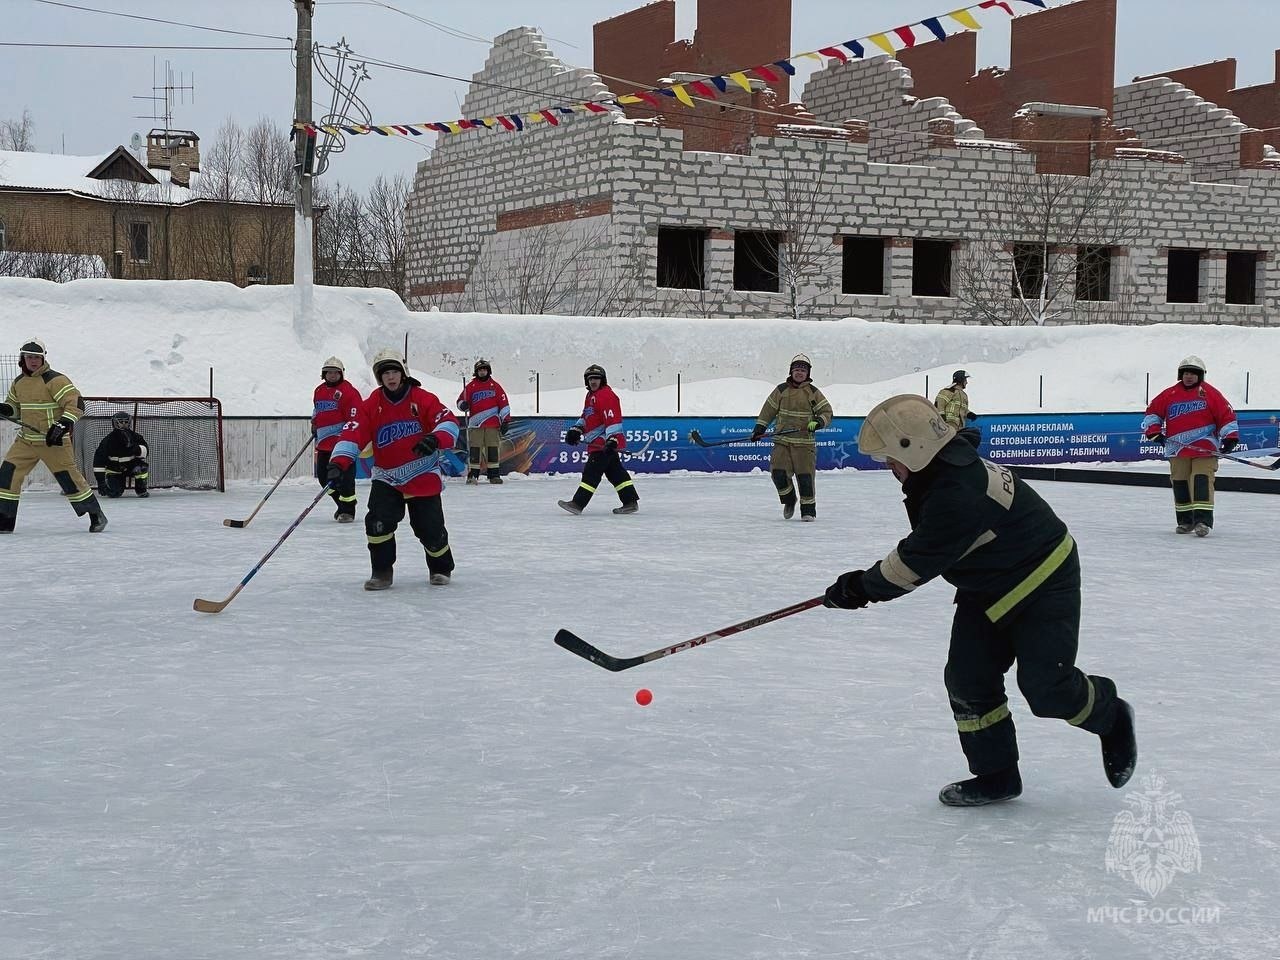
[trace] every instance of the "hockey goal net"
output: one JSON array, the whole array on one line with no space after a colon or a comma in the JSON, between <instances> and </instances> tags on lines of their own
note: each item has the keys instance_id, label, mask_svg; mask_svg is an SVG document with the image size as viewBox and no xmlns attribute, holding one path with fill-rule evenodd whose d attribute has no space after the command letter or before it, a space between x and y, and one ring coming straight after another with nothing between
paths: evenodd
<instances>
[{"instance_id":1,"label":"hockey goal net","mask_svg":"<svg viewBox=\"0 0 1280 960\"><path fill-rule=\"evenodd\" d=\"M130 415L132 429L143 437L148 449L149 487L225 491L221 402L213 398L84 397L86 410L74 429L74 444L77 458L86 477L93 483L93 458L99 444L111 429L111 417L119 411Z\"/></svg>"}]
</instances>

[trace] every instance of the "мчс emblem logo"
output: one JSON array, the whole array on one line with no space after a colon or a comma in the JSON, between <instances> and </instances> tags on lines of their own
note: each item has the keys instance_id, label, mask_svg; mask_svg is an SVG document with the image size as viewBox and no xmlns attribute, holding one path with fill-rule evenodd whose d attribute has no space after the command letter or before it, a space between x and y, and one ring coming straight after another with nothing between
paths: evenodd
<instances>
[{"instance_id":1,"label":"\u043c\u0447\u0441 emblem logo","mask_svg":"<svg viewBox=\"0 0 1280 960\"><path fill-rule=\"evenodd\" d=\"M1200 845L1190 814L1176 807L1182 803L1182 796L1167 788L1165 779L1153 773L1143 778L1143 791L1126 794L1125 801L1131 809L1120 812L1114 820L1106 851L1105 864L1107 871L1131 880L1151 898L1158 896L1172 881L1177 874L1198 872L1201 867Z\"/></svg>"}]
</instances>

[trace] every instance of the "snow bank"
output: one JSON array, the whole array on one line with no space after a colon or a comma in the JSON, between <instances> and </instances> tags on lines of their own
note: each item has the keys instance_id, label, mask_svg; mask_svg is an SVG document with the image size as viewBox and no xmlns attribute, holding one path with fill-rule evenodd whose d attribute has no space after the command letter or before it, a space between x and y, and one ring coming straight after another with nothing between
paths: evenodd
<instances>
[{"instance_id":1,"label":"snow bank","mask_svg":"<svg viewBox=\"0 0 1280 960\"><path fill-rule=\"evenodd\" d=\"M1237 405L1251 408L1280 407L1280 329L1185 325L1003 328L838 321L580 318L411 312L388 290L316 287L316 318L308 328L295 332L291 286L240 287L215 282L85 280L59 285L37 280L0 278L0 355L14 353L23 341L37 335L48 344L52 361L90 395L206 395L211 367L227 415L307 415L322 360L334 353L345 360L352 380L366 390L373 384L367 361L382 347L409 345L409 366L450 403L478 357L490 359L518 414L570 414L581 409L581 370L590 362L603 363L629 414L675 414L679 374L680 413L709 415L754 414L771 386L784 379L792 355L803 352L812 358L815 377L841 414L857 414L894 392L938 390L960 366L970 371L972 406L982 413L1073 412L1140 409L1146 404L1148 372L1152 393L1174 381L1179 359L1192 352L1206 359L1210 378Z\"/></svg>"}]
</instances>

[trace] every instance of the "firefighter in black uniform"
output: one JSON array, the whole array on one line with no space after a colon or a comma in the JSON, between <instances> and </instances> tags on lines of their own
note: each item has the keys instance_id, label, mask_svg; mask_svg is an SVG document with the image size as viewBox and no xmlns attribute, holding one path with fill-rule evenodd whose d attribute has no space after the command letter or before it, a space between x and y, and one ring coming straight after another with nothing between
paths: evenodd
<instances>
[{"instance_id":1,"label":"firefighter in black uniform","mask_svg":"<svg viewBox=\"0 0 1280 960\"><path fill-rule=\"evenodd\" d=\"M1104 769L1112 787L1122 787L1132 774L1137 760L1132 707L1118 696L1112 679L1086 675L1075 666L1081 605L1078 550L1065 525L1037 493L1007 469L977 456L975 430L958 433L924 397L903 395L882 402L867 415L858 438L859 451L889 465L902 485L912 532L884 559L869 569L845 573L826 590L826 606L852 609L900 597L939 575L957 588L945 682L963 750L974 778L944 786L938 799L951 806L974 806L1017 797L1021 791L1015 730L1005 694L1004 674L1018 661L1017 683L1034 715L1061 719L1100 736Z\"/></svg>"},{"instance_id":2,"label":"firefighter in black uniform","mask_svg":"<svg viewBox=\"0 0 1280 960\"><path fill-rule=\"evenodd\" d=\"M128 413L119 411L111 417L112 429L99 444L94 455L93 468L99 494L111 498L119 498L124 494L127 478L133 477L135 495L141 499L149 496L148 487L149 473L147 444L143 437L131 429L131 419Z\"/></svg>"}]
</instances>

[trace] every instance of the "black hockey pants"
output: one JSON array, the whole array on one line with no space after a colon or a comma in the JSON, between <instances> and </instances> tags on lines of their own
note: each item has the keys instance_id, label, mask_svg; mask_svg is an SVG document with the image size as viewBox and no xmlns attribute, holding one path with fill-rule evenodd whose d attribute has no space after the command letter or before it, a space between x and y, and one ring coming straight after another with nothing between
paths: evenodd
<instances>
[{"instance_id":1,"label":"black hockey pants","mask_svg":"<svg viewBox=\"0 0 1280 960\"><path fill-rule=\"evenodd\" d=\"M355 466L354 461L345 471L330 494L338 509L336 513L354 517L356 511L357 499L355 491ZM332 451L316 451L315 463L317 479L322 486L326 483L326 476Z\"/></svg>"},{"instance_id":2,"label":"black hockey pants","mask_svg":"<svg viewBox=\"0 0 1280 960\"><path fill-rule=\"evenodd\" d=\"M371 484L365 523L372 569L375 574L390 571L396 562L395 532L407 510L411 529L425 549L427 566L430 573L452 574L455 562L449 544L440 495L407 498L398 490L383 481L374 480Z\"/></svg>"},{"instance_id":3,"label":"black hockey pants","mask_svg":"<svg viewBox=\"0 0 1280 960\"><path fill-rule=\"evenodd\" d=\"M622 465L618 451L597 450L590 453L578 488L573 497L573 501L579 508L585 508L596 491L602 478L607 478L614 487L623 505L639 500L631 475Z\"/></svg>"},{"instance_id":4,"label":"black hockey pants","mask_svg":"<svg viewBox=\"0 0 1280 960\"><path fill-rule=\"evenodd\" d=\"M993 623L987 610L998 599L969 592L957 593L945 682L962 747L973 775L989 774L1012 767L1019 761L1015 728L1005 694L1004 675L1017 660L1017 684L1035 716L1057 718L1099 735L1110 731L1115 715L1117 693L1113 680L1100 676L1088 676L1076 667L1081 599L1078 554L1074 549L1066 561L1023 602Z\"/></svg>"}]
</instances>

